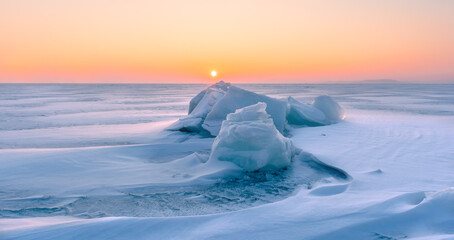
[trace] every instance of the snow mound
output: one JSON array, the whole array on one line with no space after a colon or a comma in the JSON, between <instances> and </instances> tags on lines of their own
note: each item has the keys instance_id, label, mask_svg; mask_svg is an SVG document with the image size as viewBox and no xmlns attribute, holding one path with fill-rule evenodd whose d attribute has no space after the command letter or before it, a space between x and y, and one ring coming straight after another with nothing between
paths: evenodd
<instances>
[{"instance_id":1,"label":"snow mound","mask_svg":"<svg viewBox=\"0 0 454 240\"><path fill-rule=\"evenodd\" d=\"M345 115L343 110L338 103L329 96L324 95L316 98L315 99L312 105L314 107L318 109L322 112L323 112L326 118L325 119L326 124L330 124L338 122L344 119Z\"/></svg>"},{"instance_id":2,"label":"snow mound","mask_svg":"<svg viewBox=\"0 0 454 240\"><path fill-rule=\"evenodd\" d=\"M405 211L393 214L386 215L373 220L364 222L334 231L328 234L320 236L316 239L393 239L408 238L436 239L432 236L440 234L448 234L451 236L445 239L452 239L454 220L454 188L448 188L437 192L423 200L423 193L406 194L392 200L385 204L396 204L400 202L411 200L406 204L409 209ZM377 208L383 212L382 205Z\"/></svg>"},{"instance_id":3,"label":"snow mound","mask_svg":"<svg viewBox=\"0 0 454 240\"><path fill-rule=\"evenodd\" d=\"M194 132L207 132L213 136L218 136L222 123L226 118L228 114L232 113L241 108L262 102L266 103L266 111L271 117L276 128L280 133L284 133L284 130L287 123L296 125L317 126L332 124L341 120L344 118L344 112L337 102L328 96L321 96L317 97L312 105L302 103L289 96L288 101L273 98L252 92L233 86L229 83L221 81L209 87L198 94L190 101L188 115L184 118L182 118L167 128L167 130Z\"/></svg>"},{"instance_id":4,"label":"snow mound","mask_svg":"<svg viewBox=\"0 0 454 240\"><path fill-rule=\"evenodd\" d=\"M222 126L218 135L214 141L209 161L216 161L216 160L232 162L244 169L248 171L253 171L261 169L277 169L286 167L290 164L294 152L294 148L290 139L284 137L276 128L270 115L266 112L267 104L260 101L259 103L236 110L235 113L228 114L226 120L222 122Z\"/></svg>"}]
</instances>

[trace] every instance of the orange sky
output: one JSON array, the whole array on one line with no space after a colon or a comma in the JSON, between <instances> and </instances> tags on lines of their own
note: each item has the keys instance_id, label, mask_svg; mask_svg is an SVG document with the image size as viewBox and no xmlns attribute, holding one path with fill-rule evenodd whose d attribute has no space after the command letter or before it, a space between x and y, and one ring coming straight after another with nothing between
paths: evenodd
<instances>
[{"instance_id":1,"label":"orange sky","mask_svg":"<svg viewBox=\"0 0 454 240\"><path fill-rule=\"evenodd\" d=\"M167 0L163 1L141 0L0 0L0 82L133 82L188 83L212 81L209 76L211 69L217 69L220 79L235 82L316 82L351 81L369 79L392 79L415 82L454 82L454 0L359 0L355 1L249 0Z\"/></svg>"}]
</instances>

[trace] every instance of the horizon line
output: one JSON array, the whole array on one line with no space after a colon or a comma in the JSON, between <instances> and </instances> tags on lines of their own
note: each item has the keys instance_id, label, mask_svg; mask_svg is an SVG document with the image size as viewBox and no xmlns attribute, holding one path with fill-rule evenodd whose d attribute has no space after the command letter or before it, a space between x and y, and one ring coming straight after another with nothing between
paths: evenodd
<instances>
[{"instance_id":1,"label":"horizon line","mask_svg":"<svg viewBox=\"0 0 454 240\"><path fill-rule=\"evenodd\" d=\"M35 85L47 85L51 84L72 85L210 85L220 81L210 83L206 82L181 83L175 82L166 83L162 82L129 82L131 83L123 82L0 82L0 84L5 85L20 85L24 84ZM417 84L454 84L454 81L438 82L408 82L404 81L390 82L375 82L353 81L342 81L336 82L284 82L280 83L270 82L240 82L242 83L234 82L229 82L229 83L241 85L297 85L306 84L310 85L325 84L351 84L374 85L382 84L391 85Z\"/></svg>"}]
</instances>

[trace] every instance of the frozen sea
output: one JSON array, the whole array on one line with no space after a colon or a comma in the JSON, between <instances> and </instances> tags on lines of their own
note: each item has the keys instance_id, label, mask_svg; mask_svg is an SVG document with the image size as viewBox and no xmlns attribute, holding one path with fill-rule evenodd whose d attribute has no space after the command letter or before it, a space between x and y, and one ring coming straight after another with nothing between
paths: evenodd
<instances>
[{"instance_id":1,"label":"frozen sea","mask_svg":"<svg viewBox=\"0 0 454 240\"><path fill-rule=\"evenodd\" d=\"M209 154L213 138L187 133L165 131L166 127L187 114L190 99L207 86L203 85L136 84L0 84L0 239L454 239L454 84L360 84L236 85L247 90L277 98L293 97L302 102L309 102L319 95L330 95L345 109L346 119L338 124L316 127L292 127L288 134L296 146L303 149L302 160L315 158L339 170L316 169L303 161L294 161L287 170L233 174L224 169L204 167L203 160Z\"/></svg>"}]
</instances>

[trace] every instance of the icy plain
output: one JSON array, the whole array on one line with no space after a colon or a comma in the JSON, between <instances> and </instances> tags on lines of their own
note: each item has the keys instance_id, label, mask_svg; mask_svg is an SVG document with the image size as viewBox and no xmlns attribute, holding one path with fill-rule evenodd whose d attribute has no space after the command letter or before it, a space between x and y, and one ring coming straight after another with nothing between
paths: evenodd
<instances>
[{"instance_id":1,"label":"icy plain","mask_svg":"<svg viewBox=\"0 0 454 240\"><path fill-rule=\"evenodd\" d=\"M347 118L337 124L313 127L293 127L288 134L294 145L304 151L284 170L245 173L232 163L220 161L210 165L208 159L214 138L191 133L164 131L169 125L187 114L190 99L207 86L201 85L4 85L0 86L0 239L454 239L454 85L400 84L256 85L239 85L239 87L275 98L286 98L290 96L303 103L309 103L319 95L331 95L344 109Z\"/></svg>"}]
</instances>

